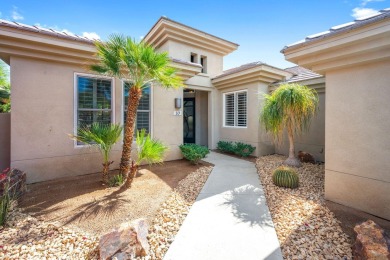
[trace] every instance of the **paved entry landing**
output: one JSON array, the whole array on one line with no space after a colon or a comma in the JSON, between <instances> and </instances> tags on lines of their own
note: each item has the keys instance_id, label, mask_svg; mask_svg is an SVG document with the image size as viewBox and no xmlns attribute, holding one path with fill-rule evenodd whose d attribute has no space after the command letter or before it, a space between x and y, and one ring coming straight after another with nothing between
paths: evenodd
<instances>
[{"instance_id":1,"label":"paved entry landing","mask_svg":"<svg viewBox=\"0 0 390 260\"><path fill-rule=\"evenodd\" d=\"M236 259L238 260L282 259L280 247L266 201L262 186L260 184L254 163L213 152L204 160L215 165L213 170L190 211L170 248L165 256L164 260L219 260Z\"/></svg>"}]
</instances>

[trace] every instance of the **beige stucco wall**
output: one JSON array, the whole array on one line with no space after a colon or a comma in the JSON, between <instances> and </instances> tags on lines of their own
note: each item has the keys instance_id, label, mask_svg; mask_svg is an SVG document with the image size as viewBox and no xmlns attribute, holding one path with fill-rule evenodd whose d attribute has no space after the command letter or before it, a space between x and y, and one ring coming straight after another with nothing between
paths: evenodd
<instances>
[{"instance_id":1,"label":"beige stucco wall","mask_svg":"<svg viewBox=\"0 0 390 260\"><path fill-rule=\"evenodd\" d=\"M259 121L259 114L261 102L261 93L265 93L268 92L268 85L264 83L255 82L257 83L250 83L235 87L223 89L218 92L218 107L220 119L219 132L219 140L226 141L241 142L249 144L257 148L252 155L260 156L274 153L274 147L270 138L261 127ZM223 127L223 94L241 90L247 90L247 126L246 128L228 127Z\"/></svg>"},{"instance_id":2,"label":"beige stucco wall","mask_svg":"<svg viewBox=\"0 0 390 260\"><path fill-rule=\"evenodd\" d=\"M297 136L294 143L296 154L299 151L303 151L308 152L314 156L317 161L325 162L325 96L325 92L322 90L318 92L319 102L319 109L316 115L312 120L309 130L305 133L300 136ZM282 144L275 146L275 151L279 154L288 155L289 149L289 144L288 139L286 133ZM322 86L317 85L316 87L321 89L325 88L325 84L321 84Z\"/></svg>"},{"instance_id":3,"label":"beige stucco wall","mask_svg":"<svg viewBox=\"0 0 390 260\"><path fill-rule=\"evenodd\" d=\"M389 100L390 94L390 61L384 61L326 72L326 141L325 145L326 151L326 164L325 195L327 199L374 214L390 220L390 137L389 133L390 125L390 104Z\"/></svg>"},{"instance_id":4,"label":"beige stucco wall","mask_svg":"<svg viewBox=\"0 0 390 260\"><path fill-rule=\"evenodd\" d=\"M74 72L86 72L80 67L57 63L15 57L11 57L11 83L13 87L11 129L12 142L11 147L11 166L27 171L28 182L35 182L73 175L78 175L101 171L101 162L100 153L90 148L74 148L74 142L67 135L73 133L74 125ZM167 160L181 158L177 145L181 143L182 137L182 117L173 116L174 106L174 98L182 96L182 90L165 90L157 86L153 88L152 106L159 109L152 109L152 132L153 136L160 139L170 147L170 151L167 156ZM120 79L115 79L115 106L114 111L116 124L122 122L122 87ZM121 151L120 141L112 151L112 158L115 162L113 168L118 167Z\"/></svg>"},{"instance_id":5,"label":"beige stucco wall","mask_svg":"<svg viewBox=\"0 0 390 260\"><path fill-rule=\"evenodd\" d=\"M11 113L0 113L0 172L5 169L9 167L10 167L10 142L11 138L10 133Z\"/></svg>"}]
</instances>

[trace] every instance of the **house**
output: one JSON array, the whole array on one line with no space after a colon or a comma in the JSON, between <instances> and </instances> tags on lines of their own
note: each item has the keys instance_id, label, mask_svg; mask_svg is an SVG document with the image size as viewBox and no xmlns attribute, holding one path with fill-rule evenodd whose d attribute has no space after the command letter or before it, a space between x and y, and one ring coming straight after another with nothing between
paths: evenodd
<instances>
[{"instance_id":1,"label":"house","mask_svg":"<svg viewBox=\"0 0 390 260\"><path fill-rule=\"evenodd\" d=\"M68 134L76 133L78 125L97 121L104 122L123 123L128 92L128 82L124 79L112 78L98 75L87 70L87 64L94 61L95 47L92 40L68 33L8 21L0 20L0 58L11 66L12 110L10 128L11 143L10 152L10 162L11 166L28 172L28 183L36 182L68 176L97 172L101 170L99 153L69 139ZM167 51L171 57L172 65L179 69L179 74L185 81L185 88L177 90L166 90L154 84L144 91L137 115L137 129L146 128L152 136L161 140L171 148L165 160L173 160L183 158L178 147L182 143L197 143L214 149L220 140L245 142L256 147L254 154L258 156L276 152L274 145L259 123L259 112L262 102L261 93L268 93L270 86L276 82L294 81L307 83L323 89L321 76L300 68L280 69L261 62L254 62L235 68L223 71L223 57L239 48L237 44L166 18L162 16L145 36L143 40L153 45L158 51ZM301 140L302 149L313 146L320 157L324 139L319 135ZM118 167L121 154L121 144L117 143L112 152L112 157L115 162L114 167Z\"/></svg>"},{"instance_id":2,"label":"house","mask_svg":"<svg viewBox=\"0 0 390 260\"><path fill-rule=\"evenodd\" d=\"M390 101L390 7L370 16L359 19L352 22L332 27L326 31L309 36L299 42L286 46L282 51L286 59L325 76L326 90L325 127L325 159L326 163L325 184L325 197L329 200L373 214L386 219L390 219Z\"/></svg>"}]
</instances>

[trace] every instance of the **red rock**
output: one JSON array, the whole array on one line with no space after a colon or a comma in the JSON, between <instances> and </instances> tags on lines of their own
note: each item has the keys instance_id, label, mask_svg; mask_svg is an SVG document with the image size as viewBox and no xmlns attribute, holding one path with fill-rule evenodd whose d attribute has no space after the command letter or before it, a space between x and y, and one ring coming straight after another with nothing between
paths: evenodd
<instances>
[{"instance_id":1,"label":"red rock","mask_svg":"<svg viewBox=\"0 0 390 260\"><path fill-rule=\"evenodd\" d=\"M298 153L298 157L301 162L306 163L313 163L313 164L315 163L315 159L314 156L307 152L299 151Z\"/></svg>"},{"instance_id":2,"label":"red rock","mask_svg":"<svg viewBox=\"0 0 390 260\"><path fill-rule=\"evenodd\" d=\"M355 226L354 230L357 235L355 243L353 247L353 251L354 259L359 260L386 260L390 259L390 253L385 237L384 230L372 220L369 220L359 225Z\"/></svg>"},{"instance_id":3,"label":"red rock","mask_svg":"<svg viewBox=\"0 0 390 260\"><path fill-rule=\"evenodd\" d=\"M148 225L145 219L139 219L129 223L122 223L119 228L115 229L101 237L99 243L99 247L100 259L104 260L113 258L126 260L141 256L146 256L149 249L149 246L147 238L148 230Z\"/></svg>"}]
</instances>

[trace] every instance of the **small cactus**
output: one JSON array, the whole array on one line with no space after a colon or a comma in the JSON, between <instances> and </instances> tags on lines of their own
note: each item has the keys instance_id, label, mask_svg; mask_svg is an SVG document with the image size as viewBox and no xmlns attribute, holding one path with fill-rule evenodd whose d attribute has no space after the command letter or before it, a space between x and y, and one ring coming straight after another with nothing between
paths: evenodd
<instances>
[{"instance_id":1,"label":"small cactus","mask_svg":"<svg viewBox=\"0 0 390 260\"><path fill-rule=\"evenodd\" d=\"M272 177L273 181L274 184L280 187L292 188L293 189L298 187L299 183L299 179L298 175L295 170L291 168L283 166L281 166L274 170Z\"/></svg>"}]
</instances>

